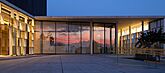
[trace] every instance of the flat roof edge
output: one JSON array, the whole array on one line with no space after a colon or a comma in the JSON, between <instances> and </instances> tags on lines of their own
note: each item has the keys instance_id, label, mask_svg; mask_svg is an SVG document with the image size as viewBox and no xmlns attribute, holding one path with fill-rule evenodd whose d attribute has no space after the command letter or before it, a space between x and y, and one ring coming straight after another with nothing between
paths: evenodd
<instances>
[{"instance_id":1,"label":"flat roof edge","mask_svg":"<svg viewBox=\"0 0 165 73\"><path fill-rule=\"evenodd\" d=\"M101 19L101 18L104 19L123 19L136 18L136 19L141 18L141 19L146 18L144 19L151 18L165 18L165 16L36 16L34 17L36 20L40 20L51 19L98 19L96 18Z\"/></svg>"}]
</instances>

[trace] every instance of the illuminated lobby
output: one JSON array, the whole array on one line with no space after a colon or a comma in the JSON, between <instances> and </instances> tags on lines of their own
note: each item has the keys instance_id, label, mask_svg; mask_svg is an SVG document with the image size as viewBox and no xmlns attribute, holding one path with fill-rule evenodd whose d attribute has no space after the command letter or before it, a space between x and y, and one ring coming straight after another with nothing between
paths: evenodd
<instances>
[{"instance_id":1,"label":"illuminated lobby","mask_svg":"<svg viewBox=\"0 0 165 73\"><path fill-rule=\"evenodd\" d=\"M165 31L165 16L58 16L60 17L52 16L33 16L25 11L7 2L0 2L0 55L9 55L11 56L16 55L41 54L115 54L134 55L135 53L134 54L135 49L137 50L139 49L135 48L135 43L137 42L141 32L145 32L151 30L155 31L156 30L160 30L158 29L162 28L164 33ZM165 44L156 44L160 46L157 48L164 50L165 48ZM154 48L156 47L151 47Z\"/></svg>"}]
</instances>

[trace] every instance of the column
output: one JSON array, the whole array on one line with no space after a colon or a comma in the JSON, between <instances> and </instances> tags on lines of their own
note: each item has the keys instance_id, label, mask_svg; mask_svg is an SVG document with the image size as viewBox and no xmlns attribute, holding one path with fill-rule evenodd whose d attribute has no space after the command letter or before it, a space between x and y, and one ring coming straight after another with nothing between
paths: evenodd
<instances>
[{"instance_id":1,"label":"column","mask_svg":"<svg viewBox=\"0 0 165 73\"><path fill-rule=\"evenodd\" d=\"M122 45L124 45L120 43L123 43L123 40L121 40L122 34L122 28L120 31L120 37L119 35L120 41L119 39L120 45L120 54L123 54L123 48Z\"/></svg>"},{"instance_id":2,"label":"column","mask_svg":"<svg viewBox=\"0 0 165 73\"><path fill-rule=\"evenodd\" d=\"M132 47L131 49L132 45L132 39L131 30L131 26L129 26L129 54L132 54ZM143 27L142 26L142 28L143 28Z\"/></svg>"},{"instance_id":3,"label":"column","mask_svg":"<svg viewBox=\"0 0 165 73\"><path fill-rule=\"evenodd\" d=\"M91 55L93 54L93 22L90 22L90 43Z\"/></svg>"},{"instance_id":4,"label":"column","mask_svg":"<svg viewBox=\"0 0 165 73\"><path fill-rule=\"evenodd\" d=\"M13 53L14 51L12 47L12 41L13 43L12 38L12 29L13 28L9 27L9 55L11 56L15 54Z\"/></svg>"},{"instance_id":5,"label":"column","mask_svg":"<svg viewBox=\"0 0 165 73\"><path fill-rule=\"evenodd\" d=\"M115 53L118 54L118 21L115 25Z\"/></svg>"},{"instance_id":6,"label":"column","mask_svg":"<svg viewBox=\"0 0 165 73\"><path fill-rule=\"evenodd\" d=\"M13 44L12 31L12 27L11 26L7 26L9 27L9 55L17 55L17 51L15 47L14 49L12 44ZM14 11L12 9L11 14L11 18L14 18Z\"/></svg>"},{"instance_id":7,"label":"column","mask_svg":"<svg viewBox=\"0 0 165 73\"><path fill-rule=\"evenodd\" d=\"M144 32L144 21L141 22L142 26L142 32Z\"/></svg>"}]
</instances>

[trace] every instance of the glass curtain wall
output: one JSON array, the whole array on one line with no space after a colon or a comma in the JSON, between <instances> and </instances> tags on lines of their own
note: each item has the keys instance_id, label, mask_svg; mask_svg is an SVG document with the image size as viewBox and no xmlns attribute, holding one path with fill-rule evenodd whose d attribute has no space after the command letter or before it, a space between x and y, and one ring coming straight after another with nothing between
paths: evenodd
<instances>
[{"instance_id":1,"label":"glass curtain wall","mask_svg":"<svg viewBox=\"0 0 165 73\"><path fill-rule=\"evenodd\" d=\"M36 51L39 52L46 54L46 53L61 54L89 54L91 50L90 47L90 23L74 22L46 22L40 23L42 22L36 22L36 27L35 34L36 34L35 38L36 38L35 42L41 42L39 43L35 43L37 46L36 47ZM93 32L94 37L93 41L94 41L93 45L94 47L94 53L96 54L100 54L100 53L104 54L108 53L112 53L114 48L115 48L115 28L112 28L112 24L106 24L106 27L105 24L94 24L94 34ZM40 48L41 50L38 49Z\"/></svg>"},{"instance_id":2,"label":"glass curtain wall","mask_svg":"<svg viewBox=\"0 0 165 73\"><path fill-rule=\"evenodd\" d=\"M94 44L93 42L94 46L93 44L94 48L94 53L97 54L101 54L99 53L104 54L111 54L115 53L115 30L114 25L110 24L95 23L94 26Z\"/></svg>"}]
</instances>

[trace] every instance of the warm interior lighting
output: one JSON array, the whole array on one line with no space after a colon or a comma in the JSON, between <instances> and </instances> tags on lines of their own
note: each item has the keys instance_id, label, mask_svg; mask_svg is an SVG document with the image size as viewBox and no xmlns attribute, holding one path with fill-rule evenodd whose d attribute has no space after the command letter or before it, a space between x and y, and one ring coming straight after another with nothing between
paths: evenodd
<instances>
[{"instance_id":1,"label":"warm interior lighting","mask_svg":"<svg viewBox=\"0 0 165 73\"><path fill-rule=\"evenodd\" d=\"M9 25L9 22L5 21L2 23Z\"/></svg>"},{"instance_id":2,"label":"warm interior lighting","mask_svg":"<svg viewBox=\"0 0 165 73\"><path fill-rule=\"evenodd\" d=\"M5 57L3 58L8 57L12 57L8 55L0 55L0 57Z\"/></svg>"},{"instance_id":3,"label":"warm interior lighting","mask_svg":"<svg viewBox=\"0 0 165 73\"><path fill-rule=\"evenodd\" d=\"M1 21L0 19L2 25L3 23L4 25L4 21L2 16L0 16Z\"/></svg>"},{"instance_id":4,"label":"warm interior lighting","mask_svg":"<svg viewBox=\"0 0 165 73\"><path fill-rule=\"evenodd\" d=\"M34 29L32 27L32 33L34 33Z\"/></svg>"},{"instance_id":5,"label":"warm interior lighting","mask_svg":"<svg viewBox=\"0 0 165 73\"><path fill-rule=\"evenodd\" d=\"M19 29L22 30L22 25L23 24L19 23Z\"/></svg>"},{"instance_id":6,"label":"warm interior lighting","mask_svg":"<svg viewBox=\"0 0 165 73\"><path fill-rule=\"evenodd\" d=\"M144 24L144 31L147 30L149 30L149 25L146 21Z\"/></svg>"},{"instance_id":7,"label":"warm interior lighting","mask_svg":"<svg viewBox=\"0 0 165 73\"><path fill-rule=\"evenodd\" d=\"M130 34L129 33L129 27L126 27L128 28L122 29L122 36Z\"/></svg>"},{"instance_id":8,"label":"warm interior lighting","mask_svg":"<svg viewBox=\"0 0 165 73\"><path fill-rule=\"evenodd\" d=\"M30 28L28 24L27 29L27 31L30 32Z\"/></svg>"}]
</instances>

